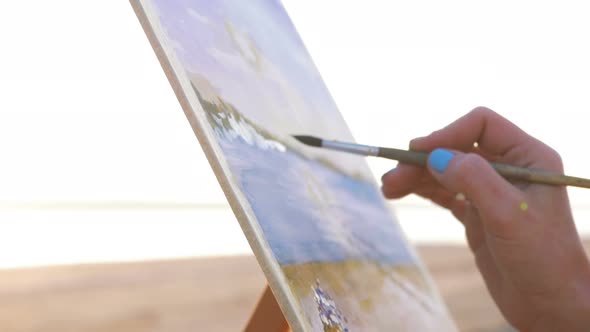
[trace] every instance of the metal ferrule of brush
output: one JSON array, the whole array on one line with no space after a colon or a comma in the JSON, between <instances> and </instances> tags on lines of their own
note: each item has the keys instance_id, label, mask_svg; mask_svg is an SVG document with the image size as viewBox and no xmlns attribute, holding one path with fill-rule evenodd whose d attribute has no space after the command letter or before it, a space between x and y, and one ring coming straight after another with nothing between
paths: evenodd
<instances>
[{"instance_id":1,"label":"metal ferrule of brush","mask_svg":"<svg viewBox=\"0 0 590 332\"><path fill-rule=\"evenodd\" d=\"M377 156L379 152L379 148L374 146L370 146L357 144L349 143L334 141L324 140L322 143L322 147L345 152L357 154L365 156Z\"/></svg>"}]
</instances>

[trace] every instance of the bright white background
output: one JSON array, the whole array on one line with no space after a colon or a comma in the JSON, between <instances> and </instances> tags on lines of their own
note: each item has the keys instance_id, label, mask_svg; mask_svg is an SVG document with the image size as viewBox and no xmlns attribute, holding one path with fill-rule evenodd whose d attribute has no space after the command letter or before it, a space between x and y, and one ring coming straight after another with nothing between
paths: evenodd
<instances>
[{"instance_id":1,"label":"bright white background","mask_svg":"<svg viewBox=\"0 0 590 332\"><path fill-rule=\"evenodd\" d=\"M0 3L0 268L80 262L115 261L246 253L250 251L154 54L129 4L124 1L36 1ZM590 8L586 1L385 1L287 0L283 1L358 142L404 148L410 138L425 135L479 105L488 105L561 152L569 174L589 177L586 114L590 109ZM462 242L462 230L447 213L422 200L411 197L392 204L407 234L414 241ZM578 225L586 234L590 227L590 191L570 190ZM369 162L377 177L395 164L373 159Z\"/></svg>"}]
</instances>

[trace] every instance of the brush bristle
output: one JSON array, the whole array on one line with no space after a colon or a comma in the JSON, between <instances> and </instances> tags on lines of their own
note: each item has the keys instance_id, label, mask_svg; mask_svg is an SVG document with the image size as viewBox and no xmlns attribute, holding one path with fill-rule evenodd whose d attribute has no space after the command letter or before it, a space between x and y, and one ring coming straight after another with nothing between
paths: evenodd
<instances>
[{"instance_id":1,"label":"brush bristle","mask_svg":"<svg viewBox=\"0 0 590 332\"><path fill-rule=\"evenodd\" d=\"M300 142L307 145L317 147L321 147L322 145L322 139L316 137L303 135L294 135L292 136Z\"/></svg>"}]
</instances>

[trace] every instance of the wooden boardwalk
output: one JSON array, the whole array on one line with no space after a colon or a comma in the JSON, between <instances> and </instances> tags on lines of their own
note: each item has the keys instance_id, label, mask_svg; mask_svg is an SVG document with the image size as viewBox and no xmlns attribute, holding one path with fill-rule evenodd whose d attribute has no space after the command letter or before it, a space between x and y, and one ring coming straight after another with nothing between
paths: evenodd
<instances>
[{"instance_id":1,"label":"wooden boardwalk","mask_svg":"<svg viewBox=\"0 0 590 332\"><path fill-rule=\"evenodd\" d=\"M250 256L211 258L120 264L108 264L50 267L0 271L0 332L133 332L240 331L247 319L265 285L265 281L254 258ZM462 331L506 332L510 330L489 297L466 248L449 246L419 247L419 252L429 268L452 314Z\"/></svg>"}]
</instances>

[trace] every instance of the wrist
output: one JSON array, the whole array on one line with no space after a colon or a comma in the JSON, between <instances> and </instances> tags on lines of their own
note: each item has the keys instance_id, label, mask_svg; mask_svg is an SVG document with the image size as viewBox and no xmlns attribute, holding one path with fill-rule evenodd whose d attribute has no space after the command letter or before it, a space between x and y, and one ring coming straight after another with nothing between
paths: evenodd
<instances>
[{"instance_id":1,"label":"wrist","mask_svg":"<svg viewBox=\"0 0 590 332\"><path fill-rule=\"evenodd\" d=\"M584 276L584 277L577 281L573 288L573 293L568 305L562 314L566 322L569 322L574 330L571 331L586 331L590 330L590 265L589 270Z\"/></svg>"},{"instance_id":2,"label":"wrist","mask_svg":"<svg viewBox=\"0 0 590 332\"><path fill-rule=\"evenodd\" d=\"M543 312L531 330L533 332L556 331L590 331L590 263L584 255L583 265L581 263L574 276L565 284L562 292Z\"/></svg>"}]
</instances>

